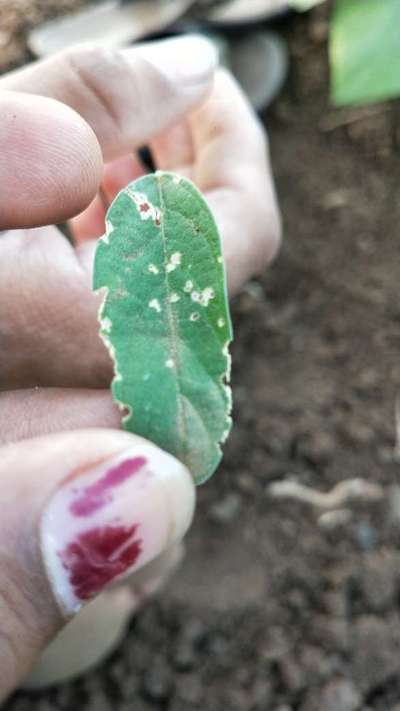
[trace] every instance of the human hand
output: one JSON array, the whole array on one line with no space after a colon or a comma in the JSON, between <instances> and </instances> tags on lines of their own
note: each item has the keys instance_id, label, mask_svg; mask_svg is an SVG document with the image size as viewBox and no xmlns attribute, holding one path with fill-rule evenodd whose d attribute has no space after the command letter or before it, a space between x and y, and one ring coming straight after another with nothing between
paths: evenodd
<instances>
[{"instance_id":1,"label":"human hand","mask_svg":"<svg viewBox=\"0 0 400 711\"><path fill-rule=\"evenodd\" d=\"M187 39L180 42L180 49L167 43L114 53L92 48L73 51L0 80L0 178L1 184L0 229L15 229L0 236L0 413L0 479L2 483L0 533L0 698L14 688L75 606L123 572L137 570L182 538L190 523L194 504L194 489L188 472L175 460L137 437L111 429L119 427L119 415L111 400L108 388L111 375L110 360L98 336L97 315L98 299L90 290L93 243L84 239L97 233L102 217L98 200L74 221L73 230L81 244L75 250L54 227L25 230L17 229L66 220L83 210L96 193L102 176L101 147L106 164L103 187L109 198L142 168L129 154L132 148L150 142L159 167L180 170L192 176L206 193L222 230L231 286L234 290L275 251L279 232L277 213L260 129L237 88L225 73L218 76L214 92L200 109L194 108L210 91L215 60L204 43L189 51L202 58L203 67L188 67L185 79L179 72L188 55ZM74 498L89 499L89 516L72 513ZM94 552L99 557L100 574L87 569ZM192 127L195 153L188 155L188 127ZM82 588L82 577L92 583L91 590ZM58 564L61 552L66 568ZM176 123L189 113L187 121Z\"/></svg>"}]
</instances>

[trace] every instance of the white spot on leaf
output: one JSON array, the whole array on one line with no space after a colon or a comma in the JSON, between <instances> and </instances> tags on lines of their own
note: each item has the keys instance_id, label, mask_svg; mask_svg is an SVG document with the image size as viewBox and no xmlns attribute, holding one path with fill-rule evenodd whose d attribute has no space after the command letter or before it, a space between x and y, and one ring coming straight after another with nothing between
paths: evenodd
<instances>
[{"instance_id":1,"label":"white spot on leaf","mask_svg":"<svg viewBox=\"0 0 400 711\"><path fill-rule=\"evenodd\" d=\"M227 363L226 371L226 376L228 380L230 379L231 369L232 360L231 355L229 351L229 341L224 344L224 345L222 349L222 352L225 357L226 355Z\"/></svg>"},{"instance_id":2,"label":"white spot on leaf","mask_svg":"<svg viewBox=\"0 0 400 711\"><path fill-rule=\"evenodd\" d=\"M186 281L186 282L183 290L187 293L189 293L192 291L193 287L193 282L190 280Z\"/></svg>"},{"instance_id":3,"label":"white spot on leaf","mask_svg":"<svg viewBox=\"0 0 400 711\"><path fill-rule=\"evenodd\" d=\"M221 328L225 326L225 320L223 318L219 318L217 322L218 327Z\"/></svg>"},{"instance_id":4,"label":"white spot on leaf","mask_svg":"<svg viewBox=\"0 0 400 711\"><path fill-rule=\"evenodd\" d=\"M172 368L174 367L174 363L173 359L168 359L167 361L166 359L165 366L168 368Z\"/></svg>"},{"instance_id":5,"label":"white spot on leaf","mask_svg":"<svg viewBox=\"0 0 400 711\"><path fill-rule=\"evenodd\" d=\"M203 291L201 295L200 303L204 306L207 307L209 303L209 301L213 299L215 295L214 289L210 287L206 287Z\"/></svg>"},{"instance_id":6,"label":"white spot on leaf","mask_svg":"<svg viewBox=\"0 0 400 711\"><path fill-rule=\"evenodd\" d=\"M175 252L177 253L172 254L166 266L166 270L167 272L171 272L175 270L181 263L181 260L182 256L180 252Z\"/></svg>"},{"instance_id":7,"label":"white spot on leaf","mask_svg":"<svg viewBox=\"0 0 400 711\"><path fill-rule=\"evenodd\" d=\"M159 272L159 270L157 266L153 264L149 264L148 269L149 272L153 274L158 274Z\"/></svg>"},{"instance_id":8,"label":"white spot on leaf","mask_svg":"<svg viewBox=\"0 0 400 711\"><path fill-rule=\"evenodd\" d=\"M170 303L176 303L180 300L180 296L176 293L175 292L171 294L169 298Z\"/></svg>"},{"instance_id":9,"label":"white spot on leaf","mask_svg":"<svg viewBox=\"0 0 400 711\"><path fill-rule=\"evenodd\" d=\"M198 320L199 320L200 316L201 315L197 312L195 312L191 314L189 318L190 321L194 322Z\"/></svg>"},{"instance_id":10,"label":"white spot on leaf","mask_svg":"<svg viewBox=\"0 0 400 711\"><path fill-rule=\"evenodd\" d=\"M154 298L148 303L149 307L153 309L159 313L161 312L161 306L158 300L159 299Z\"/></svg>"},{"instance_id":11,"label":"white spot on leaf","mask_svg":"<svg viewBox=\"0 0 400 711\"><path fill-rule=\"evenodd\" d=\"M208 307L209 301L215 297L215 292L211 287L207 287L201 292L194 291L190 294L193 301L200 304L205 307Z\"/></svg>"},{"instance_id":12,"label":"white spot on leaf","mask_svg":"<svg viewBox=\"0 0 400 711\"><path fill-rule=\"evenodd\" d=\"M152 219L158 227L161 223L161 214L160 209L152 204L144 193L136 192L127 187L126 193L131 199L134 203L137 209L142 220L147 221L145 220Z\"/></svg>"},{"instance_id":13,"label":"white spot on leaf","mask_svg":"<svg viewBox=\"0 0 400 711\"><path fill-rule=\"evenodd\" d=\"M113 226L109 220L106 220L105 227L106 225L106 230L104 235L100 238L104 243L109 244L109 237L115 228Z\"/></svg>"},{"instance_id":14,"label":"white spot on leaf","mask_svg":"<svg viewBox=\"0 0 400 711\"><path fill-rule=\"evenodd\" d=\"M111 329L112 325L112 324L111 320L107 317L103 318L105 319L101 319L101 328L103 332L109 333Z\"/></svg>"}]
</instances>

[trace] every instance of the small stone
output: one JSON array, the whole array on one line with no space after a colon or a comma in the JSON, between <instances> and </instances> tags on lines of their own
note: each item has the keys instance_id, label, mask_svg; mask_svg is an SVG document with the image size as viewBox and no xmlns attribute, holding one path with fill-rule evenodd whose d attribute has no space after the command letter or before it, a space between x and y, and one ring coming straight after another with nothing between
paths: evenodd
<instances>
[{"instance_id":1,"label":"small stone","mask_svg":"<svg viewBox=\"0 0 400 711\"><path fill-rule=\"evenodd\" d=\"M173 681L171 673L168 667L164 664L156 663L144 674L143 683L143 689L146 696L153 701L163 701L169 697L173 689Z\"/></svg>"},{"instance_id":2,"label":"small stone","mask_svg":"<svg viewBox=\"0 0 400 711\"><path fill-rule=\"evenodd\" d=\"M369 523L365 521L361 521L354 526L354 532L355 538L358 544L363 551L371 551L375 549L378 541L378 537L376 529L369 524Z\"/></svg>"},{"instance_id":3,"label":"small stone","mask_svg":"<svg viewBox=\"0 0 400 711\"><path fill-rule=\"evenodd\" d=\"M220 525L224 525L229 523L238 516L241 508L241 496L233 491L225 496L222 500L216 503L210 508L209 517L213 522Z\"/></svg>"},{"instance_id":4,"label":"small stone","mask_svg":"<svg viewBox=\"0 0 400 711\"><path fill-rule=\"evenodd\" d=\"M328 36L329 32L329 22L326 20L321 18L313 21L310 25L309 30L309 34L312 41L316 44L321 44L325 42Z\"/></svg>"},{"instance_id":5,"label":"small stone","mask_svg":"<svg viewBox=\"0 0 400 711\"><path fill-rule=\"evenodd\" d=\"M265 301L265 294L263 286L259 282L251 280L243 288L241 293L249 295L254 301Z\"/></svg>"},{"instance_id":6,"label":"small stone","mask_svg":"<svg viewBox=\"0 0 400 711\"><path fill-rule=\"evenodd\" d=\"M262 678L258 678L253 685L251 689L251 701L252 705L251 708L262 709L266 709L270 705L273 694L273 691L271 683L268 679Z\"/></svg>"},{"instance_id":7,"label":"small stone","mask_svg":"<svg viewBox=\"0 0 400 711\"><path fill-rule=\"evenodd\" d=\"M337 666L335 656L326 654L321 643L321 648L314 645L305 645L302 649L301 663L305 680L305 685L309 688L326 681L332 676Z\"/></svg>"},{"instance_id":8,"label":"small stone","mask_svg":"<svg viewBox=\"0 0 400 711\"><path fill-rule=\"evenodd\" d=\"M396 452L393 446L383 445L378 447L376 451L377 457L379 461L385 464L392 463L396 460Z\"/></svg>"},{"instance_id":9,"label":"small stone","mask_svg":"<svg viewBox=\"0 0 400 711\"><path fill-rule=\"evenodd\" d=\"M123 684L126 677L126 669L124 664L122 661L118 661L118 662L112 665L108 670L108 675L111 680L117 684Z\"/></svg>"},{"instance_id":10,"label":"small stone","mask_svg":"<svg viewBox=\"0 0 400 711\"><path fill-rule=\"evenodd\" d=\"M321 695L321 708L325 711L356 711L360 708L361 700L361 696L352 682L345 679L330 681L325 687Z\"/></svg>"},{"instance_id":11,"label":"small stone","mask_svg":"<svg viewBox=\"0 0 400 711\"><path fill-rule=\"evenodd\" d=\"M182 628L182 632L179 637L177 643L173 656L173 663L175 668L179 671L189 671L196 666L197 658L197 648L205 638L206 632L204 624L198 620L194 619Z\"/></svg>"},{"instance_id":12,"label":"small stone","mask_svg":"<svg viewBox=\"0 0 400 711\"><path fill-rule=\"evenodd\" d=\"M113 708L108 699L103 694L99 693L93 693L90 697L88 706L86 707L88 711L113 711Z\"/></svg>"},{"instance_id":13,"label":"small stone","mask_svg":"<svg viewBox=\"0 0 400 711\"><path fill-rule=\"evenodd\" d=\"M175 668L179 671L188 671L194 668L196 664L196 655L194 650L192 646L185 641L179 644L174 654L173 659L173 664Z\"/></svg>"},{"instance_id":14,"label":"small stone","mask_svg":"<svg viewBox=\"0 0 400 711\"><path fill-rule=\"evenodd\" d=\"M358 386L363 389L368 389L375 388L379 383L379 372L371 368L366 368L359 373L358 382Z\"/></svg>"},{"instance_id":15,"label":"small stone","mask_svg":"<svg viewBox=\"0 0 400 711\"><path fill-rule=\"evenodd\" d=\"M258 440L263 447L271 454L278 457L282 455L286 455L290 452L292 445L293 435L291 427L286 421L280 420L271 421L271 415L261 415L257 419L255 423L255 430ZM261 468L265 470L265 463Z\"/></svg>"},{"instance_id":16,"label":"small stone","mask_svg":"<svg viewBox=\"0 0 400 711\"><path fill-rule=\"evenodd\" d=\"M352 198L351 191L346 189L340 188L335 190L331 191L324 196L322 204L324 209L328 211L333 210L347 206Z\"/></svg>"},{"instance_id":17,"label":"small stone","mask_svg":"<svg viewBox=\"0 0 400 711\"><path fill-rule=\"evenodd\" d=\"M229 710L230 711L242 711L246 707L246 703L248 698L248 694L247 690L235 687L224 689L218 697L219 705L212 705L211 708L213 708L217 711ZM254 711L260 711L256 706Z\"/></svg>"},{"instance_id":18,"label":"small stone","mask_svg":"<svg viewBox=\"0 0 400 711\"><path fill-rule=\"evenodd\" d=\"M323 597L323 603L324 609L328 612L329 616L331 616L344 619L347 618L348 608L348 600L347 595L343 587L342 588L326 592Z\"/></svg>"},{"instance_id":19,"label":"small stone","mask_svg":"<svg viewBox=\"0 0 400 711\"><path fill-rule=\"evenodd\" d=\"M319 516L318 520L318 524L320 528L326 531L334 531L345 526L351 521L352 517L352 512L348 509L338 509L331 511L325 512Z\"/></svg>"},{"instance_id":20,"label":"small stone","mask_svg":"<svg viewBox=\"0 0 400 711\"><path fill-rule=\"evenodd\" d=\"M323 432L314 432L309 434L302 440L298 444L297 450L298 454L314 464L319 464L328 462L332 457L337 449L337 444L335 438L328 432L321 431Z\"/></svg>"},{"instance_id":21,"label":"small stone","mask_svg":"<svg viewBox=\"0 0 400 711\"><path fill-rule=\"evenodd\" d=\"M352 646L352 677L360 690L367 696L377 688L381 687L389 679L398 675L398 662L400 642L400 620L395 616L386 620L372 615L365 615L359 617L353 625L351 638Z\"/></svg>"},{"instance_id":22,"label":"small stone","mask_svg":"<svg viewBox=\"0 0 400 711\"><path fill-rule=\"evenodd\" d=\"M183 700L176 696L168 705L168 711L188 711L188 704L186 700ZM190 705L190 711L202 711L202 707L196 704L196 705L192 704L194 705ZM136 711L136 706L132 707L132 705L128 711ZM152 711L155 711L155 707L152 706Z\"/></svg>"},{"instance_id":23,"label":"small stone","mask_svg":"<svg viewBox=\"0 0 400 711\"><path fill-rule=\"evenodd\" d=\"M400 555L396 552L389 552L385 553L379 549L378 553L366 556L361 567L353 571L353 583L359 596L361 594L364 608L371 612L382 613L391 608L396 608L400 575Z\"/></svg>"},{"instance_id":24,"label":"small stone","mask_svg":"<svg viewBox=\"0 0 400 711\"><path fill-rule=\"evenodd\" d=\"M266 662L277 662L284 658L290 647L284 627L277 627L271 626L268 631L268 639L260 653L260 658Z\"/></svg>"},{"instance_id":25,"label":"small stone","mask_svg":"<svg viewBox=\"0 0 400 711\"><path fill-rule=\"evenodd\" d=\"M257 492L257 483L253 476L249 474L240 474L237 479L236 485L243 493L248 494L253 494Z\"/></svg>"},{"instance_id":26,"label":"small stone","mask_svg":"<svg viewBox=\"0 0 400 711\"><path fill-rule=\"evenodd\" d=\"M346 430L344 433L346 437L350 439L353 443L358 444L367 444L373 441L375 437L375 433L373 429L366 424L359 422L353 421L347 422Z\"/></svg>"},{"instance_id":27,"label":"small stone","mask_svg":"<svg viewBox=\"0 0 400 711\"><path fill-rule=\"evenodd\" d=\"M304 678L303 672L300 666L294 658L290 656L285 656L280 664L280 670L285 687L292 693L297 694L304 688L305 679Z\"/></svg>"},{"instance_id":28,"label":"small stone","mask_svg":"<svg viewBox=\"0 0 400 711\"><path fill-rule=\"evenodd\" d=\"M311 622L310 628L312 636L315 641L326 649L333 651L339 650L343 652L347 652L349 645L349 626L345 617L342 618L319 614L314 616Z\"/></svg>"},{"instance_id":29,"label":"small stone","mask_svg":"<svg viewBox=\"0 0 400 711\"><path fill-rule=\"evenodd\" d=\"M192 708L192 705L200 702L202 698L203 694L202 681L198 674L196 673L191 675L187 674L183 675L177 682L176 697L187 703L187 708Z\"/></svg>"},{"instance_id":30,"label":"small stone","mask_svg":"<svg viewBox=\"0 0 400 711\"><path fill-rule=\"evenodd\" d=\"M391 522L395 524L400 525L400 486L395 484L390 487L388 491L389 513L389 517Z\"/></svg>"},{"instance_id":31,"label":"small stone","mask_svg":"<svg viewBox=\"0 0 400 711\"><path fill-rule=\"evenodd\" d=\"M253 449L253 450L247 460L249 467L252 472L256 473L257 477L262 480L266 480L270 479L271 469L271 458L265 452L262 448L257 447Z\"/></svg>"},{"instance_id":32,"label":"small stone","mask_svg":"<svg viewBox=\"0 0 400 711\"><path fill-rule=\"evenodd\" d=\"M215 636L211 638L209 646L209 651L211 656L214 657L214 662L219 663L221 659L225 662L228 655L229 644L228 640L221 636Z\"/></svg>"}]
</instances>

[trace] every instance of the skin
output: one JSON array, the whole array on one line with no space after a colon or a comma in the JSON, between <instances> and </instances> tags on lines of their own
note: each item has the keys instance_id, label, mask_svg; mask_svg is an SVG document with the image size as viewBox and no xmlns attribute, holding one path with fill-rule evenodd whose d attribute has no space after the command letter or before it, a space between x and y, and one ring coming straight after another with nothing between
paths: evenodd
<instances>
[{"instance_id":1,"label":"skin","mask_svg":"<svg viewBox=\"0 0 400 711\"><path fill-rule=\"evenodd\" d=\"M250 276L263 270L279 248L280 225L264 132L230 74L216 68L216 55L205 40L189 38L180 42L169 42L114 52L97 47L78 48L0 79L0 231L0 298L0 570L0 700L14 689L64 622L45 575L37 534L40 518L49 496L71 471L105 461L138 442L136 437L118 430L120 417L107 391L112 373L110 359L98 335L98 298L91 292L91 269L96 238L104 232L104 209L98 188L109 202L124 185L145 171L133 149L149 144L158 168L180 172L193 179L208 199L222 234L230 291L233 295ZM69 219L75 240L73 247L53 225ZM192 65L181 57L203 57Z\"/></svg>"}]
</instances>

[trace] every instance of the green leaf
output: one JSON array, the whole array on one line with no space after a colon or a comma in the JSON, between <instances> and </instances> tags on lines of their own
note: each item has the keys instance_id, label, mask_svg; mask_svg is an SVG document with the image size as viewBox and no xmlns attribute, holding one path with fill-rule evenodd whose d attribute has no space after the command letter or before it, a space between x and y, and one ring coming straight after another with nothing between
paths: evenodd
<instances>
[{"instance_id":1,"label":"green leaf","mask_svg":"<svg viewBox=\"0 0 400 711\"><path fill-rule=\"evenodd\" d=\"M332 76L332 99L337 105L370 103L394 97L400 95L400 0L336 0L331 30L330 47L330 56Z\"/></svg>"},{"instance_id":2,"label":"green leaf","mask_svg":"<svg viewBox=\"0 0 400 711\"><path fill-rule=\"evenodd\" d=\"M114 400L130 413L122 419L125 429L143 436L174 455L187 465L197 483L201 483L213 473L221 458L220 443L226 439L230 429L231 394L227 384L230 368L229 344L232 339L224 266L219 235L211 213L203 197L191 182L170 173L159 172L136 180L119 193L107 213L106 234L98 243L95 260L94 289L107 287L107 294L100 312L100 333L112 355L116 373L112 385Z\"/></svg>"}]
</instances>

